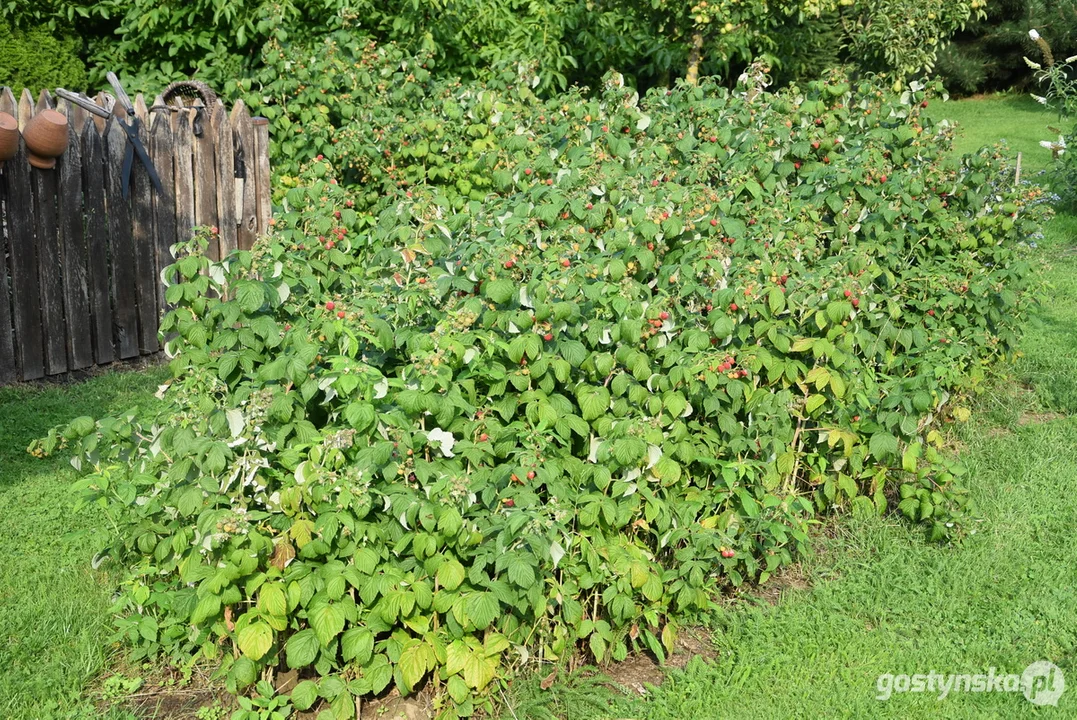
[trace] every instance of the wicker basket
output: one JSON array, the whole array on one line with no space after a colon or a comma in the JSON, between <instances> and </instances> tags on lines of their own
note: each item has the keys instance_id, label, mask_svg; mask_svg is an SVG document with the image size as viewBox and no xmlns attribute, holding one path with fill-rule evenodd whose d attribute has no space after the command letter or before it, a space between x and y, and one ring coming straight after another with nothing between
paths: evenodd
<instances>
[{"instance_id":1,"label":"wicker basket","mask_svg":"<svg viewBox=\"0 0 1077 720\"><path fill-rule=\"evenodd\" d=\"M172 104L176 98L181 98L184 105L193 105L195 100L201 100L202 105L208 108L214 106L217 101L217 95L206 83L195 80L173 82L166 87L161 96L166 104Z\"/></svg>"}]
</instances>

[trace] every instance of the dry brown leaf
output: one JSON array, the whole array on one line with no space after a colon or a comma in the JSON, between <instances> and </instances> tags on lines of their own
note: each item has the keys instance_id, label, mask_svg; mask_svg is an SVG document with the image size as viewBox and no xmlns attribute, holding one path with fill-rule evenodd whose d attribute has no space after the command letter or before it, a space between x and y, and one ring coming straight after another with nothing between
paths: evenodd
<instances>
[{"instance_id":1,"label":"dry brown leaf","mask_svg":"<svg viewBox=\"0 0 1077 720\"><path fill-rule=\"evenodd\" d=\"M274 566L283 571L288 564L295 558L296 554L295 550L287 539L280 538L274 545L274 552L270 562Z\"/></svg>"}]
</instances>

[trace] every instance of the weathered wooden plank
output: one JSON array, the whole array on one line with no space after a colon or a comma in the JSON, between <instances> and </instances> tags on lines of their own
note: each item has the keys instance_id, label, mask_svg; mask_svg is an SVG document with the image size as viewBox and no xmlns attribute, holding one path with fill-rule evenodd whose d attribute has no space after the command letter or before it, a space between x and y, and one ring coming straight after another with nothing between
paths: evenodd
<instances>
[{"instance_id":1,"label":"weathered wooden plank","mask_svg":"<svg viewBox=\"0 0 1077 720\"><path fill-rule=\"evenodd\" d=\"M139 353L138 312L136 294L136 259L129 201L122 196L122 165L127 140L117 121L112 119L105 137L106 206L108 223L108 232L111 244L112 289L115 310L114 319L115 338L120 358L136 357Z\"/></svg>"},{"instance_id":2,"label":"weathered wooden plank","mask_svg":"<svg viewBox=\"0 0 1077 720\"><path fill-rule=\"evenodd\" d=\"M30 120L35 113L35 102L29 90L30 89L24 88L19 100L18 109L16 116L19 122L20 131L24 131Z\"/></svg>"},{"instance_id":3,"label":"weathered wooden plank","mask_svg":"<svg viewBox=\"0 0 1077 720\"><path fill-rule=\"evenodd\" d=\"M182 110L174 114L173 137L173 155L176 237L175 241L184 242L192 238L191 229L195 223L195 192L194 188L192 134L190 122L193 112Z\"/></svg>"},{"instance_id":4,"label":"weathered wooden plank","mask_svg":"<svg viewBox=\"0 0 1077 720\"><path fill-rule=\"evenodd\" d=\"M127 110L117 100L114 96L108 93L103 93L107 104L106 110L107 108L117 119L127 120Z\"/></svg>"},{"instance_id":5,"label":"weathered wooden plank","mask_svg":"<svg viewBox=\"0 0 1077 720\"><path fill-rule=\"evenodd\" d=\"M131 173L131 186L130 205L136 269L136 293L139 321L139 349L144 355L159 351L157 336L159 320L157 305L156 247L153 232L153 203L152 194L156 192L151 183L147 170L136 154ZM139 136L144 146L148 146L148 131L140 122ZM136 107L140 102L145 117L145 105L140 94L136 101Z\"/></svg>"},{"instance_id":6,"label":"weathered wooden plank","mask_svg":"<svg viewBox=\"0 0 1077 720\"><path fill-rule=\"evenodd\" d=\"M269 151L269 124L267 119L258 117L251 119L254 131L254 163L257 187L256 196L256 212L258 220L258 234L262 235L268 231L271 214L271 197Z\"/></svg>"},{"instance_id":7,"label":"weathered wooden plank","mask_svg":"<svg viewBox=\"0 0 1077 720\"><path fill-rule=\"evenodd\" d=\"M59 233L58 203L59 180L55 169L43 170L34 167L31 171L34 199L34 215L37 250L41 312L45 345L45 375L56 375L67 371L67 333L64 314L63 266L65 261Z\"/></svg>"},{"instance_id":8,"label":"weathered wooden plank","mask_svg":"<svg viewBox=\"0 0 1077 720\"><path fill-rule=\"evenodd\" d=\"M110 289L109 270L110 243L106 212L105 189L105 168L104 141L99 132L95 121L92 117L85 122L81 133L83 184L85 191L86 233L88 249L88 283L94 358L97 364L111 363L116 357Z\"/></svg>"},{"instance_id":9,"label":"weathered wooden plank","mask_svg":"<svg viewBox=\"0 0 1077 720\"><path fill-rule=\"evenodd\" d=\"M157 95L152 104L148 109L149 119L147 126L149 129L152 137L153 130L157 122L170 122L169 118L171 111L167 110L167 106L161 95Z\"/></svg>"},{"instance_id":10,"label":"weathered wooden plank","mask_svg":"<svg viewBox=\"0 0 1077 720\"><path fill-rule=\"evenodd\" d=\"M217 195L216 170L214 152L214 142L215 138L210 120L202 120L203 135L192 134L194 187L195 193L195 210L194 219L195 225L209 228L219 226L217 211ZM219 260L221 256L219 244L213 237L207 250L207 256L213 261ZM203 107L202 112L207 112Z\"/></svg>"},{"instance_id":11,"label":"weathered wooden plank","mask_svg":"<svg viewBox=\"0 0 1077 720\"><path fill-rule=\"evenodd\" d=\"M7 184L4 178L4 170L0 167L0 384L12 383L18 379L11 301L10 271L8 265L9 252L8 248L11 223L4 209L8 203Z\"/></svg>"},{"instance_id":12,"label":"weathered wooden plank","mask_svg":"<svg viewBox=\"0 0 1077 720\"><path fill-rule=\"evenodd\" d=\"M90 114L78 105L74 105L63 100L58 103L58 108L68 117L70 126L74 129L76 138L80 135L86 120Z\"/></svg>"},{"instance_id":13,"label":"weathered wooden plank","mask_svg":"<svg viewBox=\"0 0 1077 720\"><path fill-rule=\"evenodd\" d=\"M0 167L0 383L8 383L20 379L15 339L14 320L11 302L12 288L11 268L9 267L10 247L12 240L11 197L8 193L9 184L4 174L4 170ZM0 89L0 111L17 118L18 104L10 87L5 86Z\"/></svg>"},{"instance_id":14,"label":"weathered wooden plank","mask_svg":"<svg viewBox=\"0 0 1077 720\"><path fill-rule=\"evenodd\" d=\"M62 245L64 302L69 369L83 369L93 364L93 344L90 319L87 273L88 254L83 222L82 162L79 138L75 127L70 121L68 125L69 140L68 149L58 160L59 189L58 204L60 240Z\"/></svg>"},{"instance_id":15,"label":"weathered wooden plank","mask_svg":"<svg viewBox=\"0 0 1077 720\"><path fill-rule=\"evenodd\" d=\"M236 193L242 195L237 201L238 216L237 221L237 243L240 249L249 250L258 236L257 204L257 181L254 163L254 133L249 112L243 101L239 100L233 108L230 119L232 127L234 152L237 157L236 172L243 177L236 180Z\"/></svg>"},{"instance_id":16,"label":"weathered wooden plank","mask_svg":"<svg viewBox=\"0 0 1077 720\"><path fill-rule=\"evenodd\" d=\"M140 93L138 93L133 103L136 117L142 122L144 126L148 127L149 119L149 114L148 109L145 103L144 96Z\"/></svg>"},{"instance_id":17,"label":"weathered wooden plank","mask_svg":"<svg viewBox=\"0 0 1077 720\"><path fill-rule=\"evenodd\" d=\"M4 173L9 245L13 313L17 362L21 379L26 380L41 378L45 374L44 355L34 219L31 171L24 143L20 142L20 149L15 158L5 164Z\"/></svg>"},{"instance_id":18,"label":"weathered wooden plank","mask_svg":"<svg viewBox=\"0 0 1077 720\"><path fill-rule=\"evenodd\" d=\"M164 189L164 194L153 193L154 217L154 242L156 250L157 287L158 293L157 301L159 313L163 313L167 307L164 298L165 284L162 280L162 273L173 261L170 248L176 241L176 209L174 154L172 130L170 119L158 112L150 133L150 153Z\"/></svg>"},{"instance_id":19,"label":"weathered wooden plank","mask_svg":"<svg viewBox=\"0 0 1077 720\"><path fill-rule=\"evenodd\" d=\"M225 257L230 252L237 248L237 234L235 189L235 172L232 130L227 113L222 103L218 100L216 106L213 110L212 125L214 137L216 171L217 205L220 251L221 257Z\"/></svg>"},{"instance_id":20,"label":"weathered wooden plank","mask_svg":"<svg viewBox=\"0 0 1077 720\"><path fill-rule=\"evenodd\" d=\"M18 119L18 103L10 87L4 86L0 92L0 112L5 112Z\"/></svg>"},{"instance_id":21,"label":"weathered wooden plank","mask_svg":"<svg viewBox=\"0 0 1077 720\"><path fill-rule=\"evenodd\" d=\"M55 109L55 103L50 92L46 89L42 89L39 94L39 96L35 106L35 114L47 109Z\"/></svg>"},{"instance_id":22,"label":"weathered wooden plank","mask_svg":"<svg viewBox=\"0 0 1077 720\"><path fill-rule=\"evenodd\" d=\"M104 109L111 111L113 105L109 103L115 101L112 97L103 92L99 92L94 99L95 103ZM110 121L109 119L94 115L94 122L98 132L104 134Z\"/></svg>"}]
</instances>

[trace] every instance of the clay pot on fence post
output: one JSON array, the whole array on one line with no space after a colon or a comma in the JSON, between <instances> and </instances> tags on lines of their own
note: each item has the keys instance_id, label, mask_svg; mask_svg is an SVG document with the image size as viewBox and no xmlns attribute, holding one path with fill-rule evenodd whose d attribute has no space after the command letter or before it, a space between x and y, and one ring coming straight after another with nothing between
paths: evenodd
<instances>
[{"instance_id":1,"label":"clay pot on fence post","mask_svg":"<svg viewBox=\"0 0 1077 720\"><path fill-rule=\"evenodd\" d=\"M28 150L30 163L33 167L41 169L51 169L55 167L57 158L66 150L68 142L68 121L64 115L54 110L46 109L33 117L27 125L23 134Z\"/></svg>"},{"instance_id":2,"label":"clay pot on fence post","mask_svg":"<svg viewBox=\"0 0 1077 720\"><path fill-rule=\"evenodd\" d=\"M16 118L7 113L0 112L0 167L2 167L5 161L12 159L17 153L19 148L19 139L20 135Z\"/></svg>"}]
</instances>

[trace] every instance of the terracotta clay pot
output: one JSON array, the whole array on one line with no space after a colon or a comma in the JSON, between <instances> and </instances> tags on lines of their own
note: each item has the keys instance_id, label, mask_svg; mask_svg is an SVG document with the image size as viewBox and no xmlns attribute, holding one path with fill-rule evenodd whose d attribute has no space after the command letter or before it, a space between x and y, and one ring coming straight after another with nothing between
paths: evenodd
<instances>
[{"instance_id":1,"label":"terracotta clay pot","mask_svg":"<svg viewBox=\"0 0 1077 720\"><path fill-rule=\"evenodd\" d=\"M0 113L0 166L4 162L11 159L17 154L19 146L19 133L17 120L11 115L7 113Z\"/></svg>"},{"instance_id":2,"label":"terracotta clay pot","mask_svg":"<svg viewBox=\"0 0 1077 720\"><path fill-rule=\"evenodd\" d=\"M48 109L39 113L32 118L24 130L23 135L28 150L30 163L34 167L41 169L51 169L55 167L56 159L66 150L68 142L68 125L67 118L62 114L54 110Z\"/></svg>"}]
</instances>

